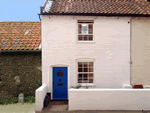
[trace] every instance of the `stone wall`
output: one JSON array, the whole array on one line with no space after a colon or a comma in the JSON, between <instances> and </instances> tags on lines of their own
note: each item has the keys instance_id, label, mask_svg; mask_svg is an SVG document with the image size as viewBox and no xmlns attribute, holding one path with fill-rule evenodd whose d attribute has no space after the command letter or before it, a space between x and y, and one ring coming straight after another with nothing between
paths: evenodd
<instances>
[{"instance_id":1,"label":"stone wall","mask_svg":"<svg viewBox=\"0 0 150 113\"><path fill-rule=\"evenodd\" d=\"M18 96L19 93L24 93L25 96L35 96L35 90L42 85L42 80L41 61L41 52L3 52L1 53L0 54L0 99L9 99L9 98Z\"/></svg>"}]
</instances>

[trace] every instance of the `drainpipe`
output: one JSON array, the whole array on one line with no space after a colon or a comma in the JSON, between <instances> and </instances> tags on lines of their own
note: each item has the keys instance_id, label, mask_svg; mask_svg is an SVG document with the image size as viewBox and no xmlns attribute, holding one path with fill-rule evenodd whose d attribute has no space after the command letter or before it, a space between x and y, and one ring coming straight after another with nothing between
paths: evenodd
<instances>
[{"instance_id":1,"label":"drainpipe","mask_svg":"<svg viewBox=\"0 0 150 113\"><path fill-rule=\"evenodd\" d=\"M42 13L43 15L43 8L45 7L41 6L40 9L40 14L38 14L39 16L40 21L41 21L41 17L40 17Z\"/></svg>"}]
</instances>

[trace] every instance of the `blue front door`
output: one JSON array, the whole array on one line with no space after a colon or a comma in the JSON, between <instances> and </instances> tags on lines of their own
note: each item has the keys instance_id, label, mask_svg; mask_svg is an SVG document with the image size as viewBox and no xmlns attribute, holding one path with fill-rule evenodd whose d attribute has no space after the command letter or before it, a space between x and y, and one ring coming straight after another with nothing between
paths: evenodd
<instances>
[{"instance_id":1,"label":"blue front door","mask_svg":"<svg viewBox=\"0 0 150 113\"><path fill-rule=\"evenodd\" d=\"M53 100L67 100L68 98L68 92L67 88L68 90L67 85L68 87L67 82L68 84L67 80L67 77L68 73L67 75L68 70L67 67L53 67Z\"/></svg>"}]
</instances>

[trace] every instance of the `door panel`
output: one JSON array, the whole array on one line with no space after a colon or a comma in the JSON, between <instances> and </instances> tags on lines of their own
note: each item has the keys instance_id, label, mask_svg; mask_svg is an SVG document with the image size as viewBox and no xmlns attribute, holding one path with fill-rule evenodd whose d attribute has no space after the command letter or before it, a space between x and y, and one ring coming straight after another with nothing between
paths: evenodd
<instances>
[{"instance_id":1,"label":"door panel","mask_svg":"<svg viewBox=\"0 0 150 113\"><path fill-rule=\"evenodd\" d=\"M68 87L67 89L68 84L67 77L68 73L67 75L68 70L67 67L53 67L53 100L67 100L68 98L68 89L67 91Z\"/></svg>"}]
</instances>

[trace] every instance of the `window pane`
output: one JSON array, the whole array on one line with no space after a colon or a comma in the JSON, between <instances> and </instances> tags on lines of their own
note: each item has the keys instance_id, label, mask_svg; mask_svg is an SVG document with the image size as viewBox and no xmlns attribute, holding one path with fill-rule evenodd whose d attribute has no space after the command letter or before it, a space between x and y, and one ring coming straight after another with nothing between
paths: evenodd
<instances>
[{"instance_id":1,"label":"window pane","mask_svg":"<svg viewBox=\"0 0 150 113\"><path fill-rule=\"evenodd\" d=\"M93 79L89 79L89 83L93 83Z\"/></svg>"},{"instance_id":2,"label":"window pane","mask_svg":"<svg viewBox=\"0 0 150 113\"><path fill-rule=\"evenodd\" d=\"M85 34L83 40L88 40L87 34L86 36Z\"/></svg>"},{"instance_id":3,"label":"window pane","mask_svg":"<svg viewBox=\"0 0 150 113\"><path fill-rule=\"evenodd\" d=\"M82 34L88 34L88 24L82 24Z\"/></svg>"},{"instance_id":4,"label":"window pane","mask_svg":"<svg viewBox=\"0 0 150 113\"><path fill-rule=\"evenodd\" d=\"M82 62L78 62L78 67L82 67Z\"/></svg>"},{"instance_id":5,"label":"window pane","mask_svg":"<svg viewBox=\"0 0 150 113\"><path fill-rule=\"evenodd\" d=\"M82 79L78 79L78 83L82 83Z\"/></svg>"},{"instance_id":6,"label":"window pane","mask_svg":"<svg viewBox=\"0 0 150 113\"><path fill-rule=\"evenodd\" d=\"M93 40L93 35L90 35L89 38L89 40Z\"/></svg>"},{"instance_id":7,"label":"window pane","mask_svg":"<svg viewBox=\"0 0 150 113\"><path fill-rule=\"evenodd\" d=\"M89 77L93 77L93 74L89 74L88 73Z\"/></svg>"},{"instance_id":8,"label":"window pane","mask_svg":"<svg viewBox=\"0 0 150 113\"><path fill-rule=\"evenodd\" d=\"M82 26L81 24L78 24L78 33L81 34L81 30Z\"/></svg>"},{"instance_id":9,"label":"window pane","mask_svg":"<svg viewBox=\"0 0 150 113\"><path fill-rule=\"evenodd\" d=\"M93 68L93 62L89 62L89 68Z\"/></svg>"},{"instance_id":10,"label":"window pane","mask_svg":"<svg viewBox=\"0 0 150 113\"><path fill-rule=\"evenodd\" d=\"M83 74L83 79L86 80L88 79L88 74Z\"/></svg>"},{"instance_id":11,"label":"window pane","mask_svg":"<svg viewBox=\"0 0 150 113\"><path fill-rule=\"evenodd\" d=\"M84 67L87 67L88 65L88 63L86 62L84 62Z\"/></svg>"},{"instance_id":12,"label":"window pane","mask_svg":"<svg viewBox=\"0 0 150 113\"><path fill-rule=\"evenodd\" d=\"M88 68L84 68L84 72L88 72Z\"/></svg>"},{"instance_id":13,"label":"window pane","mask_svg":"<svg viewBox=\"0 0 150 113\"><path fill-rule=\"evenodd\" d=\"M82 35L78 35L78 40L82 40Z\"/></svg>"},{"instance_id":14,"label":"window pane","mask_svg":"<svg viewBox=\"0 0 150 113\"><path fill-rule=\"evenodd\" d=\"M93 72L93 68L89 68L89 72Z\"/></svg>"},{"instance_id":15,"label":"window pane","mask_svg":"<svg viewBox=\"0 0 150 113\"><path fill-rule=\"evenodd\" d=\"M82 69L83 68L78 68L78 72L83 72Z\"/></svg>"},{"instance_id":16,"label":"window pane","mask_svg":"<svg viewBox=\"0 0 150 113\"><path fill-rule=\"evenodd\" d=\"M93 34L93 25L89 25L89 34Z\"/></svg>"},{"instance_id":17,"label":"window pane","mask_svg":"<svg viewBox=\"0 0 150 113\"><path fill-rule=\"evenodd\" d=\"M59 72L58 71L57 76L63 76L63 72Z\"/></svg>"},{"instance_id":18,"label":"window pane","mask_svg":"<svg viewBox=\"0 0 150 113\"><path fill-rule=\"evenodd\" d=\"M78 79L82 79L82 74L78 74Z\"/></svg>"}]
</instances>

